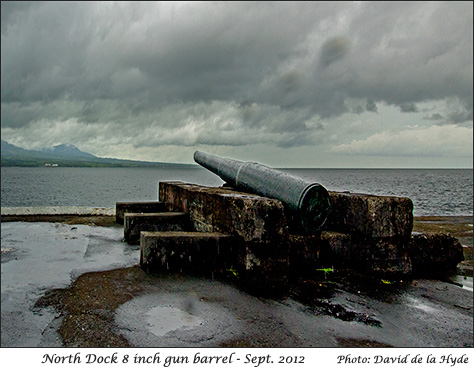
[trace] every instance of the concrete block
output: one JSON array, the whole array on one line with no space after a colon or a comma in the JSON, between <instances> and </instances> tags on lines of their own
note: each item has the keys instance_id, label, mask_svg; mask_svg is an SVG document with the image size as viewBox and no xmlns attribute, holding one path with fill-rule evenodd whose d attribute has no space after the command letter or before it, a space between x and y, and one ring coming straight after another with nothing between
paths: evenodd
<instances>
[{"instance_id":1,"label":"concrete block","mask_svg":"<svg viewBox=\"0 0 474 370\"><path fill-rule=\"evenodd\" d=\"M326 230L336 231L350 236L350 243L341 243L338 248L332 248L335 264L346 268L350 268L366 274L381 276L388 278L397 278L411 274L412 268L411 261L408 255L408 245L413 225L413 203L409 198L388 196L334 192L329 192L332 209L324 228Z\"/></svg>"},{"instance_id":2,"label":"concrete block","mask_svg":"<svg viewBox=\"0 0 474 370\"><path fill-rule=\"evenodd\" d=\"M221 275L234 271L231 267L235 260L236 248L235 238L229 235L220 233L192 232L145 232L141 232L140 245L140 264L143 269L191 273L212 277L216 274Z\"/></svg>"},{"instance_id":3,"label":"concrete block","mask_svg":"<svg viewBox=\"0 0 474 370\"><path fill-rule=\"evenodd\" d=\"M191 226L190 224L188 214L181 212L164 212L160 213L124 213L124 237L127 242L131 244L137 244L140 240L140 231L189 231Z\"/></svg>"},{"instance_id":4,"label":"concrete block","mask_svg":"<svg viewBox=\"0 0 474 370\"><path fill-rule=\"evenodd\" d=\"M332 267L339 269L349 269L358 271L364 274L389 278L405 276L411 274L411 262L407 250L408 242L406 238L378 238L358 239L350 235L336 232L322 232L320 236L316 235L309 236L297 235L290 235L290 270L295 276L308 278L315 275L316 269Z\"/></svg>"},{"instance_id":5,"label":"concrete block","mask_svg":"<svg viewBox=\"0 0 474 370\"><path fill-rule=\"evenodd\" d=\"M245 242L257 242L281 239L287 232L287 227L283 204L278 200L240 192L227 188L208 187L178 182L159 182L159 193L160 201L164 202L169 210L189 213L190 219L196 231L211 232L220 232L242 237Z\"/></svg>"},{"instance_id":6,"label":"concrete block","mask_svg":"<svg viewBox=\"0 0 474 370\"><path fill-rule=\"evenodd\" d=\"M307 271L330 264L335 266L354 269L371 274L384 275L404 275L411 272L411 263L406 251L413 224L413 204L409 198L376 196L372 195L330 192L332 211L322 233L318 235L290 235L284 208L280 201L224 188L213 188L177 182L161 182L159 190L160 200L170 209L188 212L196 231L219 232L240 236L246 245L240 262L247 274L276 281L283 281L287 272Z\"/></svg>"},{"instance_id":7,"label":"concrete block","mask_svg":"<svg viewBox=\"0 0 474 370\"><path fill-rule=\"evenodd\" d=\"M164 202L169 210L188 212L194 230L204 232L217 232L232 235L241 240L235 263L242 280L258 289L265 289L280 285L287 279L289 264L289 251L286 239L288 231L283 204L277 200L246 193L238 192L232 189L200 186L178 182L160 182L159 187L160 201Z\"/></svg>"},{"instance_id":8,"label":"concrete block","mask_svg":"<svg viewBox=\"0 0 474 370\"><path fill-rule=\"evenodd\" d=\"M156 201L152 201L150 202L116 202L116 210L115 214L116 218L116 223L120 224L124 224L124 213L155 213L166 212L167 210L164 203Z\"/></svg>"},{"instance_id":9,"label":"concrete block","mask_svg":"<svg viewBox=\"0 0 474 370\"><path fill-rule=\"evenodd\" d=\"M322 241L321 249L320 258L325 267L328 267L330 263L334 266L342 266L347 265L350 260L349 256L352 246L352 239L351 235L337 232L322 231L321 236L321 243Z\"/></svg>"},{"instance_id":10,"label":"concrete block","mask_svg":"<svg viewBox=\"0 0 474 370\"><path fill-rule=\"evenodd\" d=\"M463 248L459 240L449 234L439 233L417 233L412 236L409 245L408 252L412 262L413 268L413 274L417 276L429 277L446 275L455 271L458 264L464 260Z\"/></svg>"},{"instance_id":11,"label":"concrete block","mask_svg":"<svg viewBox=\"0 0 474 370\"><path fill-rule=\"evenodd\" d=\"M351 239L350 235L334 232L323 232L319 235L298 235L290 234L288 238L290 252L290 270L293 276L302 277L312 277L317 269L343 265L348 263L346 259L351 247Z\"/></svg>"},{"instance_id":12,"label":"concrete block","mask_svg":"<svg viewBox=\"0 0 474 370\"><path fill-rule=\"evenodd\" d=\"M290 259L289 254L288 244L286 239L282 239L276 244L269 242L262 242L244 243L245 247L243 251L238 249L238 266L243 275L243 280L248 287L257 292L265 293L271 291L283 291L284 288L289 278Z\"/></svg>"},{"instance_id":13,"label":"concrete block","mask_svg":"<svg viewBox=\"0 0 474 370\"><path fill-rule=\"evenodd\" d=\"M409 237L411 233L413 225L413 203L409 198L403 197L382 196L336 192L329 192L332 210L323 228L324 230L335 231L367 238Z\"/></svg>"},{"instance_id":14,"label":"concrete block","mask_svg":"<svg viewBox=\"0 0 474 370\"><path fill-rule=\"evenodd\" d=\"M402 237L382 238L374 238L358 239L352 236L351 243L351 247L349 253L345 256L346 266L365 274L383 277L388 279L392 278L394 279L403 278L411 274L412 270L412 266L408 251L409 238Z\"/></svg>"}]
</instances>

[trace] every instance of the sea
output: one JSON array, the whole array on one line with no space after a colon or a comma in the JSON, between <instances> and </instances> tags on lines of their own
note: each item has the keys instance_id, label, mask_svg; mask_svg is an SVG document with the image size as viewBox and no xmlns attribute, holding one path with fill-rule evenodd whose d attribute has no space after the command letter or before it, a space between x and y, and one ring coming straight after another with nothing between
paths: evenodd
<instances>
[{"instance_id":1,"label":"sea","mask_svg":"<svg viewBox=\"0 0 474 370\"><path fill-rule=\"evenodd\" d=\"M160 168L94 168L60 167L1 167L1 207L75 206L98 207L114 207L117 201L149 201L158 199L158 184L162 181L180 181L209 186L220 186L224 182L218 177L200 166L191 166L187 168L164 167ZM280 170L321 184L331 191L347 191L355 193L408 197L414 202L414 216L473 216L473 169L281 169Z\"/></svg>"}]
</instances>

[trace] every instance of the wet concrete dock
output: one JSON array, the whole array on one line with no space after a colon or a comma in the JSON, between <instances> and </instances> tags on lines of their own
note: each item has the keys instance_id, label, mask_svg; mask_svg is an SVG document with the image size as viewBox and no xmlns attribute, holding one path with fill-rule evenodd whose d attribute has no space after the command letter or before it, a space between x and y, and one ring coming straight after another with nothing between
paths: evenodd
<instances>
[{"instance_id":1,"label":"wet concrete dock","mask_svg":"<svg viewBox=\"0 0 474 370\"><path fill-rule=\"evenodd\" d=\"M472 275L456 282L424 279L404 282L352 279L348 276L333 277L330 272L320 287L311 282L296 286L286 296L270 297L255 296L225 282L178 274L147 274L138 267L139 247L123 243L123 228L115 226L97 226L104 223L103 217L114 219L113 215L93 215L80 213L63 218L53 211L47 222L3 222L5 213L2 208L2 332L1 345L5 347L46 347L63 346L106 347L110 346L133 347L382 347L473 347L473 308Z\"/></svg>"}]
</instances>

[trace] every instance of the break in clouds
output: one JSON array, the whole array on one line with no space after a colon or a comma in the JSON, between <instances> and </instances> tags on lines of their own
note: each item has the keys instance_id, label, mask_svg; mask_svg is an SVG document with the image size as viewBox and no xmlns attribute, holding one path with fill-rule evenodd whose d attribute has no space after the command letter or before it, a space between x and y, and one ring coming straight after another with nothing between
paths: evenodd
<instances>
[{"instance_id":1,"label":"break in clouds","mask_svg":"<svg viewBox=\"0 0 474 370\"><path fill-rule=\"evenodd\" d=\"M71 143L92 154L133 159L191 161L190 153L197 148L235 153L257 160L263 152L319 155L325 158L348 156L445 156L468 158L465 164L472 165L473 40L472 3L468 2L321 2L168 3L164 2L1 2L1 123L3 139L26 148L45 147L61 143Z\"/></svg>"}]
</instances>

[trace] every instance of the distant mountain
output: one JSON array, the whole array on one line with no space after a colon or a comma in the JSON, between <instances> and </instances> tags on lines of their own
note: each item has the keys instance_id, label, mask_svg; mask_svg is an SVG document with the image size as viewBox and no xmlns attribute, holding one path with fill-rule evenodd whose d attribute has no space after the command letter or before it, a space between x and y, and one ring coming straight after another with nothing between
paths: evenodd
<instances>
[{"instance_id":1,"label":"distant mountain","mask_svg":"<svg viewBox=\"0 0 474 370\"><path fill-rule=\"evenodd\" d=\"M43 152L53 154L58 156L59 157L71 157L75 158L79 157L92 158L99 158L89 153L84 152L80 150L75 146L71 144L61 144L49 149L44 149L42 150Z\"/></svg>"},{"instance_id":2,"label":"distant mountain","mask_svg":"<svg viewBox=\"0 0 474 370\"><path fill-rule=\"evenodd\" d=\"M25 157L52 158L76 158L80 157L91 158L99 158L89 153L83 152L73 145L67 144L63 144L55 146L51 148L44 149L38 150L28 150L18 147L7 142L1 139L1 151L2 159L4 156Z\"/></svg>"},{"instance_id":3,"label":"distant mountain","mask_svg":"<svg viewBox=\"0 0 474 370\"><path fill-rule=\"evenodd\" d=\"M1 153L2 157L5 155L19 155L27 153L28 151L24 149L18 147L7 142L3 140L1 140Z\"/></svg>"},{"instance_id":4,"label":"distant mountain","mask_svg":"<svg viewBox=\"0 0 474 370\"><path fill-rule=\"evenodd\" d=\"M7 142L3 140L1 140L1 154L2 162L4 158L11 157L25 158L35 156L40 156L44 155L41 151L33 150L28 150L18 147Z\"/></svg>"},{"instance_id":5,"label":"distant mountain","mask_svg":"<svg viewBox=\"0 0 474 370\"><path fill-rule=\"evenodd\" d=\"M180 167L193 167L196 165L188 164L184 164L160 162L149 162L143 161L123 160L112 158L102 158L80 150L72 144L61 144L49 149L35 150L27 150L11 144L1 139L1 166L41 167L53 164L64 167Z\"/></svg>"}]
</instances>

